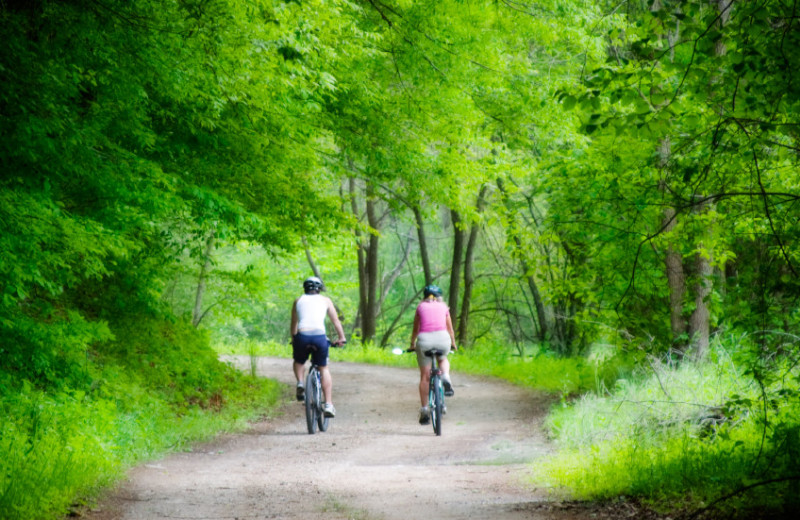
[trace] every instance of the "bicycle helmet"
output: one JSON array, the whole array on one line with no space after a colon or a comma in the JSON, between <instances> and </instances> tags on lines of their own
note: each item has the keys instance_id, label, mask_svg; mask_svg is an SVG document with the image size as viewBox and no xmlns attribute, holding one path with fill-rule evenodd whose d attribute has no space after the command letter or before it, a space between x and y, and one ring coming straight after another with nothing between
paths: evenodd
<instances>
[{"instance_id":1,"label":"bicycle helmet","mask_svg":"<svg viewBox=\"0 0 800 520\"><path fill-rule=\"evenodd\" d=\"M322 281L317 277L314 276L307 279L303 282L303 289L306 294L311 293L317 293L324 290L324 285Z\"/></svg>"},{"instance_id":2,"label":"bicycle helmet","mask_svg":"<svg viewBox=\"0 0 800 520\"><path fill-rule=\"evenodd\" d=\"M432 295L438 298L442 296L442 290L439 286L431 284L433 285L428 285L424 287L424 297L427 298Z\"/></svg>"}]
</instances>

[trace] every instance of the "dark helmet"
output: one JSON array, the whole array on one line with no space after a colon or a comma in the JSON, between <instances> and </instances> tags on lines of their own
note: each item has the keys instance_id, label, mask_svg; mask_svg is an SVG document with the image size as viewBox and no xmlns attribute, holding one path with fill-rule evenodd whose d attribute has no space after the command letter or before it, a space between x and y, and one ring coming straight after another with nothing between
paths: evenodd
<instances>
[{"instance_id":1,"label":"dark helmet","mask_svg":"<svg viewBox=\"0 0 800 520\"><path fill-rule=\"evenodd\" d=\"M434 284L425 286L423 291L424 293L424 297L426 298L432 295L436 297L442 297L442 289L438 286Z\"/></svg>"},{"instance_id":2,"label":"dark helmet","mask_svg":"<svg viewBox=\"0 0 800 520\"><path fill-rule=\"evenodd\" d=\"M305 293L319 292L325 289L322 280L314 276L307 279L303 282L303 286Z\"/></svg>"}]
</instances>

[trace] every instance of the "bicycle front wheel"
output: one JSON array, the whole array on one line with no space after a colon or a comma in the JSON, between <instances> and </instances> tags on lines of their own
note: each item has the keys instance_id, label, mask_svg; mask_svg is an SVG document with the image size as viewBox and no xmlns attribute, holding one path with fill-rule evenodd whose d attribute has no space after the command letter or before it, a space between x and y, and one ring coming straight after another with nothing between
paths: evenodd
<instances>
[{"instance_id":1,"label":"bicycle front wheel","mask_svg":"<svg viewBox=\"0 0 800 520\"><path fill-rule=\"evenodd\" d=\"M429 395L429 406L431 421L434 432L437 436L440 436L442 432L443 398L443 392L441 380L439 375L433 375L430 380Z\"/></svg>"},{"instance_id":2,"label":"bicycle front wheel","mask_svg":"<svg viewBox=\"0 0 800 520\"><path fill-rule=\"evenodd\" d=\"M318 382L319 380L316 374L317 369L312 367L306 376L304 401L308 432L310 434L316 433L318 421L317 415L320 414L319 405L319 392L320 390Z\"/></svg>"}]
</instances>

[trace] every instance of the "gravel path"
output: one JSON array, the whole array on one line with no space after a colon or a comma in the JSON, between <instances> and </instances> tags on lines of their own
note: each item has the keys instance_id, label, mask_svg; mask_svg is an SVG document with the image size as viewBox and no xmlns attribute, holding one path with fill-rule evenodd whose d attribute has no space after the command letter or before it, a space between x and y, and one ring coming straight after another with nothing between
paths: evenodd
<instances>
[{"instance_id":1,"label":"gravel path","mask_svg":"<svg viewBox=\"0 0 800 520\"><path fill-rule=\"evenodd\" d=\"M455 396L448 399L442 437L435 437L431 427L418 425L417 370L343 363L332 360L336 414L327 433L307 434L302 404L288 399L280 416L254 425L247 433L223 436L213 442L134 469L125 483L84 517L90 520L177 519L207 520L282 519L335 519L382 520L489 518L499 520L521 519L568 519L594 516L548 500L546 493L532 488L526 477L530 462L551 450L540 427L551 399L495 380L459 375L456 358L453 363ZM292 385L293 379L290 359L260 358L258 374ZM244 368L250 360L241 358L234 360Z\"/></svg>"}]
</instances>

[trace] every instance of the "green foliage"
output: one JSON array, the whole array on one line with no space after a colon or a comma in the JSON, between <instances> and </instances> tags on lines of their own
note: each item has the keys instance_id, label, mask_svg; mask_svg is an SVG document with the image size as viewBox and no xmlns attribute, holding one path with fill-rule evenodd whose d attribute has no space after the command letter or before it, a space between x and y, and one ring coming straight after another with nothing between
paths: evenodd
<instances>
[{"instance_id":1,"label":"green foliage","mask_svg":"<svg viewBox=\"0 0 800 520\"><path fill-rule=\"evenodd\" d=\"M536 464L535 478L577 498L606 499L620 495L643 498L664 509L696 509L705 505L746 516L755 508L780 512L798 507L795 494L797 471L796 459L798 423L796 417L800 406L797 370L789 356L774 364L765 372L756 367L764 365L756 358L747 359L737 352L749 351L747 344L738 344L733 350L717 347L710 362L675 365L651 362L650 369L630 379L619 380L613 390L584 397L553 412L548 421L548 428L561 448L559 454ZM754 369L748 370L739 367L749 365Z\"/></svg>"},{"instance_id":2,"label":"green foliage","mask_svg":"<svg viewBox=\"0 0 800 520\"><path fill-rule=\"evenodd\" d=\"M276 403L282 391L277 383L245 378L218 361L201 334L179 323L171 324L139 317L135 331L121 328L116 331L123 340L114 343L118 348L114 354L95 355L77 369L79 377L62 377L58 392L40 390L28 381L18 379L18 375L0 370L0 410L4 418L0 435L0 515L4 518L50 518L65 514L78 503L91 499L104 487L118 480L131 465L183 447L192 441L203 440L220 431L243 428L246 422Z\"/></svg>"},{"instance_id":3,"label":"green foliage","mask_svg":"<svg viewBox=\"0 0 800 520\"><path fill-rule=\"evenodd\" d=\"M482 342L455 358L459 369L472 373L491 375L525 387L560 395L564 398L594 390L607 384L612 384L619 377L631 370L632 360L621 354L603 358L571 357L557 356L550 351L534 345L530 350L524 350L522 355L515 353L502 343L493 344Z\"/></svg>"},{"instance_id":4,"label":"green foliage","mask_svg":"<svg viewBox=\"0 0 800 520\"><path fill-rule=\"evenodd\" d=\"M348 335L357 326L359 299L355 233L379 237L379 344L406 343L422 277L415 240L416 210L427 230L433 275L446 289L457 231L476 231L470 313L461 367L572 396L584 391L659 392L614 382L645 354L660 356L689 339L679 324L707 305L710 332L758 331L759 352L734 360L732 367L754 366L752 373L720 378L762 381L768 397L724 391L701 402L738 410L762 400L768 409L794 405L794 387L773 392L774 357L799 326L798 131L800 48L793 3L782 1L624 3L559 1L533 3L449 0L358 2L346 0L157 2L153 0L41 1L0 3L0 224L0 396L9 412L31 420L10 422L2 439L17 473L24 470L26 449L40 461L55 457L61 436L76 446L75 457L94 449L93 439L66 426L88 420L80 409L96 410L99 431L117 431L139 453L150 449L134 443L146 418L179 415L194 429L224 404L237 376L220 368L206 342L236 345L255 353L263 342L285 345L290 304L309 271L298 244L306 243L343 315ZM684 452L703 457L687 415L677 415L666 425L648 417L646 431L663 429L663 467ZM772 446L792 447L792 414L781 411L765 423L767 443L759 456L790 475L782 457L768 454ZM343 357L390 363L408 362L353 342ZM665 261L677 254L685 287L672 287ZM363 224L361 189L378 207L369 225ZM114 474L120 466L111 457L108 466L84 459L97 475ZM617 455L657 450L658 442L639 452L621 435ZM731 462L751 447L733 440ZM602 360L600 343L613 345L614 358ZM585 435L607 426L594 416ZM696 267L697 258L707 259L711 275ZM137 408L121 406L124 392ZM350 178L358 189L344 196ZM123 415L131 428L114 426Z\"/></svg>"},{"instance_id":5,"label":"green foliage","mask_svg":"<svg viewBox=\"0 0 800 520\"><path fill-rule=\"evenodd\" d=\"M549 202L569 224L558 226L573 245L591 248L575 280L601 281L605 296L598 304L613 305L615 312L623 311L626 328L638 335L651 335L667 345L672 339L664 321L666 293L663 259L668 249L679 252L684 260L703 254L718 271L712 282L716 292L711 296L712 321L753 328L796 329L793 317L774 324L776 314L793 316L786 294L796 295L797 288L777 273L796 270L794 210L798 167L796 149L797 85L785 74L800 62L791 5L779 1L718 4L699 2L658 2L645 11L630 8L625 15L609 16L607 60L588 62L580 86L565 87L557 98L582 123L582 130L589 138L585 159L570 153L555 159L551 167L568 173L556 176ZM687 297L683 303L684 316L690 315L695 304ZM674 211L669 228L663 219L667 209ZM642 315L641 309L656 309L655 315ZM770 290L779 282L782 290Z\"/></svg>"}]
</instances>

